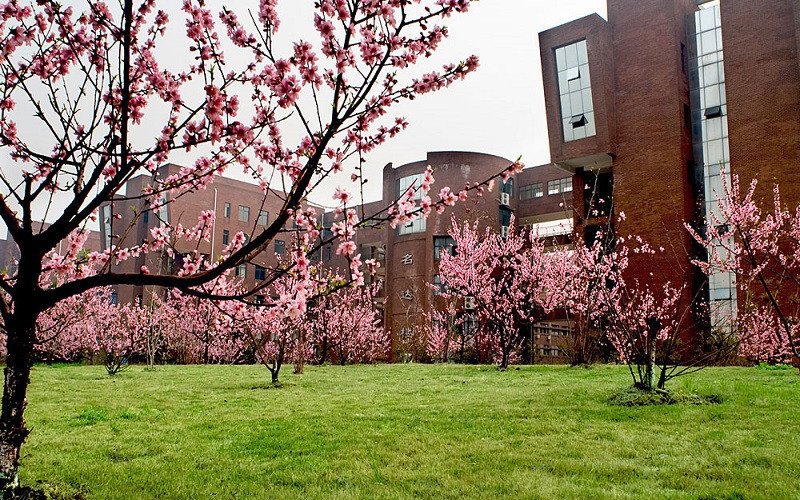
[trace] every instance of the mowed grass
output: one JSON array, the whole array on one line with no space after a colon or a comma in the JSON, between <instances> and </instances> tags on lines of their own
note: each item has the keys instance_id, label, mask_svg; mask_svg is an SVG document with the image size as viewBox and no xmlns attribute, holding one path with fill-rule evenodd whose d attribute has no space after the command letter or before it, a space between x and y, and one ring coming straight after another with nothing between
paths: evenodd
<instances>
[{"instance_id":1,"label":"mowed grass","mask_svg":"<svg viewBox=\"0 0 800 500\"><path fill-rule=\"evenodd\" d=\"M403 365L309 367L304 375L292 375L290 366L282 373L283 387L270 388L263 366L167 366L151 373L138 366L111 378L98 366L37 366L33 372L27 416L32 432L23 450L22 481L31 486L41 479L61 491L78 492L89 498L470 498L798 498L800 494L800 378L796 370L772 371L749 368L713 368L673 381L672 388L722 396L722 404L703 406L613 407L606 402L611 393L630 384L625 366L599 366L589 369L546 366L524 367L501 372L491 366Z\"/></svg>"}]
</instances>

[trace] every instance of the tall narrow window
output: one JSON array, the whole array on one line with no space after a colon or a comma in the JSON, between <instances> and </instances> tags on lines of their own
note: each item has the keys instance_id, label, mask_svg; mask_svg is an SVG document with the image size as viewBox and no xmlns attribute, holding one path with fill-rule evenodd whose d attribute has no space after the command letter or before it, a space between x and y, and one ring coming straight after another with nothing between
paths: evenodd
<instances>
[{"instance_id":1,"label":"tall narrow window","mask_svg":"<svg viewBox=\"0 0 800 500\"><path fill-rule=\"evenodd\" d=\"M225 218L230 218L231 214L231 204L227 202L225 202L224 205L224 209L223 213Z\"/></svg>"},{"instance_id":2,"label":"tall narrow window","mask_svg":"<svg viewBox=\"0 0 800 500\"><path fill-rule=\"evenodd\" d=\"M448 253L451 255L455 255L455 243L454 239L448 236L434 236L434 260L440 260L443 253Z\"/></svg>"},{"instance_id":3,"label":"tall narrow window","mask_svg":"<svg viewBox=\"0 0 800 500\"><path fill-rule=\"evenodd\" d=\"M267 226L268 224L269 218L269 214L267 211L261 210L259 212L258 220L258 224L262 226Z\"/></svg>"},{"instance_id":4,"label":"tall narrow window","mask_svg":"<svg viewBox=\"0 0 800 500\"><path fill-rule=\"evenodd\" d=\"M223 230L222 235L222 243L225 245L229 244L229 230Z\"/></svg>"},{"instance_id":5,"label":"tall narrow window","mask_svg":"<svg viewBox=\"0 0 800 500\"><path fill-rule=\"evenodd\" d=\"M239 278L246 278L246 264L243 263L236 266L235 271L235 276Z\"/></svg>"},{"instance_id":6,"label":"tall narrow window","mask_svg":"<svg viewBox=\"0 0 800 500\"><path fill-rule=\"evenodd\" d=\"M275 240L274 243L274 250L277 255L284 255L285 253L285 241L281 240Z\"/></svg>"},{"instance_id":7,"label":"tall narrow window","mask_svg":"<svg viewBox=\"0 0 800 500\"><path fill-rule=\"evenodd\" d=\"M556 66L561 109L561 115L564 143L596 135L590 75L589 68L587 43L585 39L566 46L555 49Z\"/></svg>"},{"instance_id":8,"label":"tall narrow window","mask_svg":"<svg viewBox=\"0 0 800 500\"><path fill-rule=\"evenodd\" d=\"M410 189L414 189L414 195L412 199L416 202L422 198L421 185L425 174L420 173L400 178L398 182L398 187L397 196L400 197ZM426 231L426 219L419 217L414 220L398 227L398 233L401 235L424 232Z\"/></svg>"}]
</instances>

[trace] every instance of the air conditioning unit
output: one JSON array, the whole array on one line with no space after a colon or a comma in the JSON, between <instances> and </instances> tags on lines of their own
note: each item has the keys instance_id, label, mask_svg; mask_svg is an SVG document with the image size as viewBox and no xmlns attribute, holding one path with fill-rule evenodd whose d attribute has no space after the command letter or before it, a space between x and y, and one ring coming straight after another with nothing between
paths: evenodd
<instances>
[{"instance_id":1,"label":"air conditioning unit","mask_svg":"<svg viewBox=\"0 0 800 500\"><path fill-rule=\"evenodd\" d=\"M500 193L500 204L504 206L510 206L510 193L506 193L502 192L504 193Z\"/></svg>"},{"instance_id":2,"label":"air conditioning unit","mask_svg":"<svg viewBox=\"0 0 800 500\"><path fill-rule=\"evenodd\" d=\"M464 298L464 309L467 310L474 310L475 308L475 304L474 297L468 296Z\"/></svg>"},{"instance_id":3,"label":"air conditioning unit","mask_svg":"<svg viewBox=\"0 0 800 500\"><path fill-rule=\"evenodd\" d=\"M501 226L501 230L500 232L501 238L506 238L509 236L510 228L509 226Z\"/></svg>"}]
</instances>

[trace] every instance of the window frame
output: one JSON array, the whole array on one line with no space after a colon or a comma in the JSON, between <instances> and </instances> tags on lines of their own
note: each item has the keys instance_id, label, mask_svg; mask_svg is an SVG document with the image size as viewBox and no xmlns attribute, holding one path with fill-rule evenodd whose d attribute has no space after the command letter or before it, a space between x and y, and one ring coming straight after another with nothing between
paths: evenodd
<instances>
[{"instance_id":1,"label":"window frame","mask_svg":"<svg viewBox=\"0 0 800 500\"><path fill-rule=\"evenodd\" d=\"M240 222L244 222L249 223L250 219L250 208L249 206L239 205L238 208L238 219ZM243 215L247 216L243 218L242 219Z\"/></svg>"}]
</instances>

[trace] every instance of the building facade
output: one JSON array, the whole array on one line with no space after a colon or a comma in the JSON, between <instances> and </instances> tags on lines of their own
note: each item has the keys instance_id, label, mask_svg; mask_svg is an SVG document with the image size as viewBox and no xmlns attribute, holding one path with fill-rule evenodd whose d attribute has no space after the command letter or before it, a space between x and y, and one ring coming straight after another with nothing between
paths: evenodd
<instances>
[{"instance_id":1,"label":"building facade","mask_svg":"<svg viewBox=\"0 0 800 500\"><path fill-rule=\"evenodd\" d=\"M438 276L438 263L443 252L452 251L452 240L448 234L454 221L459 224L477 222L481 231L488 227L500 234L512 225L535 227L541 236L556 237L571 234L573 221L572 198L573 177L550 164L525 169L505 183L499 182L494 191L481 197L471 196L469 200L447 209L441 214L433 213L426 219L419 219L402 227L392 228L387 225L374 229L358 230L356 241L363 256L377 258L381 265L379 276L383 283L379 307L383 308L385 325L392 333L394 352L411 353L424 350L424 346L414 345L421 340L420 330L427 321L426 316L433 308L444 308L443 300L436 292L441 283ZM383 199L362 206L361 218L369 217L386 208L412 185L419 186L428 164L434 169L434 192L446 185L457 192L468 183L482 182L506 169L512 162L504 158L478 152L428 152L426 159L396 167L388 163L383 170ZM525 359L557 359L560 355L560 344L569 326L557 319L548 323L547 327L530 327L530 341ZM330 248L322 248L322 262L329 267L346 269L346 261ZM326 213L325 227L333 222L333 213Z\"/></svg>"},{"instance_id":2,"label":"building facade","mask_svg":"<svg viewBox=\"0 0 800 500\"><path fill-rule=\"evenodd\" d=\"M760 196L769 197L773 181L780 183L784 201L795 206L800 200L800 114L800 4L795 0L766 0L758 2L743 0L608 0L608 21L595 14L540 33L539 35L552 163L573 175L576 229L590 241L599 229L610 227L620 236L637 234L657 248L664 247L667 263L632 253L630 273L643 281L690 282L710 298L715 324L737 312L735 277L725 272L709 276L707 283L690 260L703 257L684 227L684 222L699 226L716 211L718 195L723 194L724 177L735 173L745 180L760 179ZM619 223L619 215L625 213L625 223Z\"/></svg>"}]
</instances>

